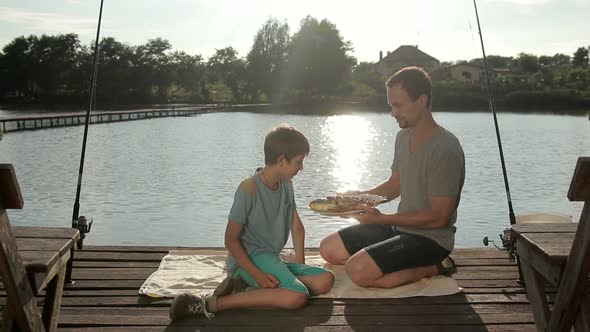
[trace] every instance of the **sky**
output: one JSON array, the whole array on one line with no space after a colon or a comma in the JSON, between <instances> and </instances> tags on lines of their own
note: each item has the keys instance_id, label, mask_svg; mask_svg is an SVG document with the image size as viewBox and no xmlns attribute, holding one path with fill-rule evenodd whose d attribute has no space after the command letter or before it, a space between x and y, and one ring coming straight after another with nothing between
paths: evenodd
<instances>
[{"instance_id":1,"label":"sky","mask_svg":"<svg viewBox=\"0 0 590 332\"><path fill-rule=\"evenodd\" d=\"M352 42L354 56L360 61L377 62L380 52L392 51L401 45L417 45L423 51L442 61L468 60L482 56L474 8L472 0L365 0L361 1L305 0L290 1L275 0L104 0L101 37L111 37L131 45L138 45L157 37L168 39L173 49L208 58L218 49L232 46L244 57L251 48L255 34L270 16L289 23L292 35L298 30L302 19L307 15L331 21L339 30L343 39ZM482 27L486 55L515 56L521 52L543 55L561 53L572 55L579 46L590 47L590 0L478 0L477 4ZM0 0L0 48L4 46L16 37L45 34L76 33L84 44L90 44L95 37L100 5L100 0Z\"/></svg>"}]
</instances>

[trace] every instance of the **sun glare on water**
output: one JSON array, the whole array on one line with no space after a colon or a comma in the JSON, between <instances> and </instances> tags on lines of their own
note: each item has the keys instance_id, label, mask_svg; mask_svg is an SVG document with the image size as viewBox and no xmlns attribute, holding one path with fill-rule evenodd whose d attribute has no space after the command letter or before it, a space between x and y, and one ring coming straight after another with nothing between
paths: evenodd
<instances>
[{"instance_id":1,"label":"sun glare on water","mask_svg":"<svg viewBox=\"0 0 590 332\"><path fill-rule=\"evenodd\" d=\"M322 133L333 150L332 157L330 161L332 165L331 170L331 175L337 185L337 190L342 191L358 189L362 179L367 170L367 162L369 158L370 149L370 145L375 134L370 122L362 116L352 115L340 115L328 117L322 127Z\"/></svg>"}]
</instances>

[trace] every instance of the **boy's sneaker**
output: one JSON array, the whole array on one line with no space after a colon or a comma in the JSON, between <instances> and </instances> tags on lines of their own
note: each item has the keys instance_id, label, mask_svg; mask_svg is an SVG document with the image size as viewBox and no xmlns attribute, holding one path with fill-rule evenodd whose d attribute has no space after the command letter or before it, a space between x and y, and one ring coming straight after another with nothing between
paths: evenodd
<instances>
[{"instance_id":1,"label":"boy's sneaker","mask_svg":"<svg viewBox=\"0 0 590 332\"><path fill-rule=\"evenodd\" d=\"M178 320L189 316L202 314L209 319L213 318L214 314L208 311L207 306L207 302L211 301L216 302L216 296L204 293L196 294L198 295L185 293L174 298L171 305L169 315L171 320Z\"/></svg>"},{"instance_id":2,"label":"boy's sneaker","mask_svg":"<svg viewBox=\"0 0 590 332\"><path fill-rule=\"evenodd\" d=\"M218 296L225 296L231 294L235 292L240 292L246 290L248 284L242 279L238 277L233 277L229 276L223 280L216 288L213 293L213 295Z\"/></svg>"},{"instance_id":3,"label":"boy's sneaker","mask_svg":"<svg viewBox=\"0 0 590 332\"><path fill-rule=\"evenodd\" d=\"M446 256L440 263L436 265L439 272L439 274L449 276L449 277L457 272L457 268L455 263L453 259L449 256Z\"/></svg>"}]
</instances>

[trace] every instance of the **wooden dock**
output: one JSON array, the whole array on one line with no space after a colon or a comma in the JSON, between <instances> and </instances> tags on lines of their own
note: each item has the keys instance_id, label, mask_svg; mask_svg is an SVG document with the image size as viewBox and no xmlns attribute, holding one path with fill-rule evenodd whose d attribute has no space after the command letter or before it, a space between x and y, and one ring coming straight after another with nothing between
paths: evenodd
<instances>
[{"instance_id":1,"label":"wooden dock","mask_svg":"<svg viewBox=\"0 0 590 332\"><path fill-rule=\"evenodd\" d=\"M173 108L167 109L143 109L139 110L91 112L90 119L90 124L94 124L114 122L129 121L165 117L191 116L201 114L227 110L227 106L214 104L216 105L209 105ZM68 112L64 113L53 113L45 115L22 116L4 117L0 118L0 130L4 132L8 132L28 130L35 130L47 128L74 126L83 125L85 122L86 112Z\"/></svg>"},{"instance_id":2,"label":"wooden dock","mask_svg":"<svg viewBox=\"0 0 590 332\"><path fill-rule=\"evenodd\" d=\"M452 255L458 265L458 273L453 275L465 292L456 295L433 297L418 297L402 299L312 299L304 309L293 311L269 310L233 310L219 313L210 321L202 316L171 323L168 317L170 298L156 299L138 295L138 289L149 275L156 270L161 259L172 249L213 249L209 248L95 246L86 246L82 251L76 251L73 274L75 284L64 291L58 331L225 331L229 330L244 331L472 331L535 331L532 312L524 288L517 283L518 271L514 262L510 262L505 252L488 248L456 249ZM5 304L5 294L2 288L0 295L0 307ZM551 297L555 290L548 289Z\"/></svg>"}]
</instances>

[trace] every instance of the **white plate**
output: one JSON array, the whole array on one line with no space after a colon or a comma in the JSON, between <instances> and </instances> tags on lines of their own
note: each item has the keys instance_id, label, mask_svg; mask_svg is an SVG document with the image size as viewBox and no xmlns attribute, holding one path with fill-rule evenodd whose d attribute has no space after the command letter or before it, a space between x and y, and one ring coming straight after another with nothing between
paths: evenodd
<instances>
[{"instance_id":1,"label":"white plate","mask_svg":"<svg viewBox=\"0 0 590 332\"><path fill-rule=\"evenodd\" d=\"M327 216L340 216L359 215L360 213L364 211L365 210L356 210L344 212L321 212L313 210L311 211L317 212L322 215Z\"/></svg>"},{"instance_id":2,"label":"white plate","mask_svg":"<svg viewBox=\"0 0 590 332\"><path fill-rule=\"evenodd\" d=\"M379 195L369 194L352 194L340 193L339 196L358 198L364 201L373 201L378 203L375 205L382 203L387 200L387 198Z\"/></svg>"}]
</instances>

